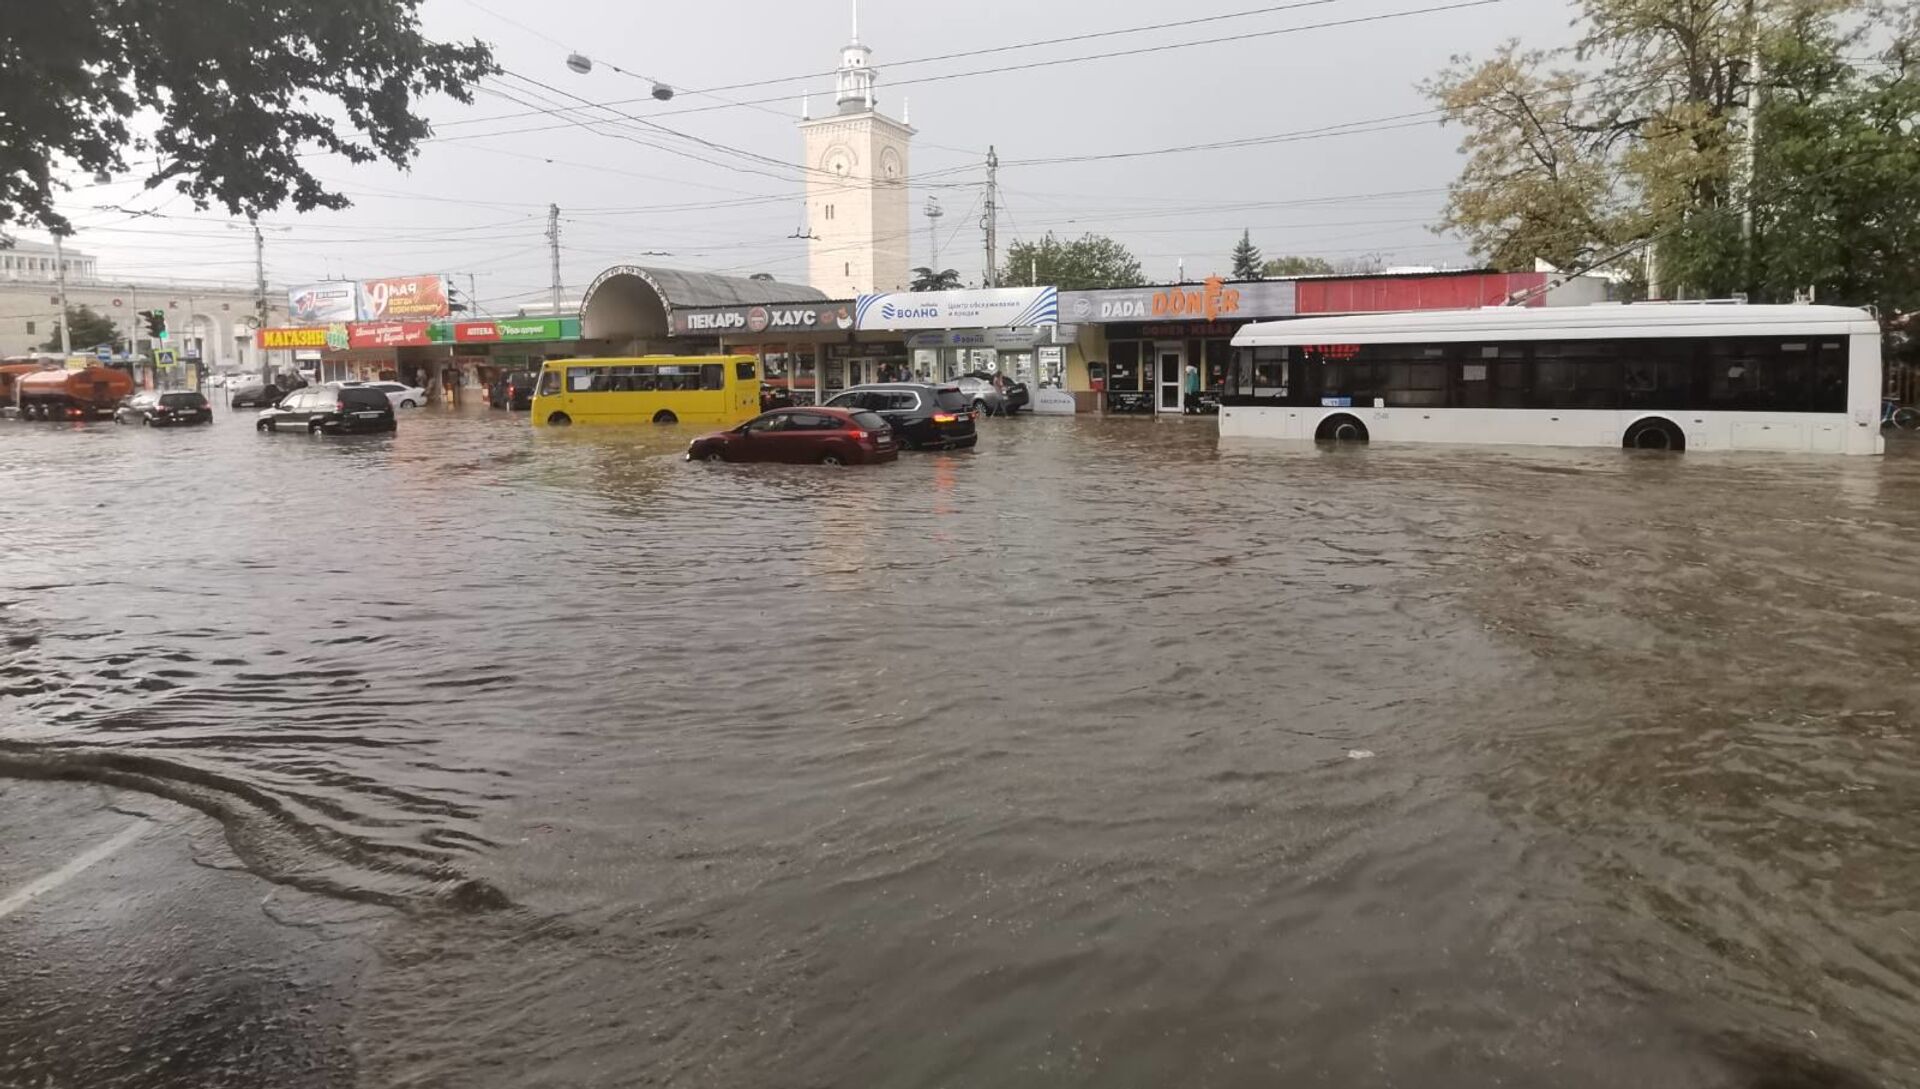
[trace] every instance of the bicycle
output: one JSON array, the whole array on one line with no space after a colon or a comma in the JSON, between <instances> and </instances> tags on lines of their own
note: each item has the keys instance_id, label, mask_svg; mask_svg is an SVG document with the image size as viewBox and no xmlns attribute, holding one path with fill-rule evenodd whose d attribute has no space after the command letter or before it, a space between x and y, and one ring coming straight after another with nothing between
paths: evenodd
<instances>
[{"instance_id":1,"label":"bicycle","mask_svg":"<svg viewBox=\"0 0 1920 1089\"><path fill-rule=\"evenodd\" d=\"M1911 431L1920 430L1920 408L1900 404L1896 397L1883 397L1881 423L1883 428L1890 424L1900 430Z\"/></svg>"}]
</instances>

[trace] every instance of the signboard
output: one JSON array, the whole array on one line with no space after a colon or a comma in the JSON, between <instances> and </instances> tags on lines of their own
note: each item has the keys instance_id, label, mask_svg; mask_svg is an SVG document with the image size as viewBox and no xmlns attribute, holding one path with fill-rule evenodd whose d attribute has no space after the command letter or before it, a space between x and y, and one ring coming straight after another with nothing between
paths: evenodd
<instances>
[{"instance_id":1,"label":"signboard","mask_svg":"<svg viewBox=\"0 0 1920 1089\"><path fill-rule=\"evenodd\" d=\"M556 318L515 319L486 322L473 322L455 323L453 327L453 338L456 343L539 342L567 339L562 319Z\"/></svg>"},{"instance_id":2,"label":"signboard","mask_svg":"<svg viewBox=\"0 0 1920 1089\"><path fill-rule=\"evenodd\" d=\"M372 322L402 319L426 319L446 317L450 312L445 280L437 275L420 275L367 280L359 284L360 294L359 317L364 321Z\"/></svg>"},{"instance_id":3,"label":"signboard","mask_svg":"<svg viewBox=\"0 0 1920 1089\"><path fill-rule=\"evenodd\" d=\"M96 347L95 354L98 361L102 363L106 363L110 361L112 357L112 347L109 345L101 345Z\"/></svg>"},{"instance_id":4,"label":"signboard","mask_svg":"<svg viewBox=\"0 0 1920 1089\"><path fill-rule=\"evenodd\" d=\"M170 349L158 349L153 352L153 361L156 366L165 367L175 366L177 360L175 352Z\"/></svg>"},{"instance_id":5,"label":"signboard","mask_svg":"<svg viewBox=\"0 0 1920 1089\"><path fill-rule=\"evenodd\" d=\"M1066 321L1093 323L1136 322L1211 322L1223 319L1255 319L1293 316L1296 312L1297 294L1295 281L1264 281L1230 284L1216 277L1201 284L1063 292L1060 301L1061 318Z\"/></svg>"},{"instance_id":6,"label":"signboard","mask_svg":"<svg viewBox=\"0 0 1920 1089\"><path fill-rule=\"evenodd\" d=\"M1059 294L1054 287L1034 287L861 295L856 304L856 327L863 330L932 330L1009 328L1058 324L1059 316Z\"/></svg>"},{"instance_id":7,"label":"signboard","mask_svg":"<svg viewBox=\"0 0 1920 1089\"><path fill-rule=\"evenodd\" d=\"M1042 326L1017 329L988 329L931 331L910 334L907 346L916 349L969 348L986 348L1016 350L1030 349L1048 340L1048 329Z\"/></svg>"},{"instance_id":8,"label":"signboard","mask_svg":"<svg viewBox=\"0 0 1920 1089\"><path fill-rule=\"evenodd\" d=\"M357 349L431 345L431 337L432 323L427 321L356 322L347 327L349 348Z\"/></svg>"},{"instance_id":9,"label":"signboard","mask_svg":"<svg viewBox=\"0 0 1920 1089\"><path fill-rule=\"evenodd\" d=\"M292 328L275 327L256 330L256 346L264 350L275 350L326 347L327 329L323 327L308 327Z\"/></svg>"},{"instance_id":10,"label":"signboard","mask_svg":"<svg viewBox=\"0 0 1920 1089\"><path fill-rule=\"evenodd\" d=\"M1105 394L1106 400L1106 411L1111 414L1155 414L1155 407L1152 392L1109 391Z\"/></svg>"},{"instance_id":11,"label":"signboard","mask_svg":"<svg viewBox=\"0 0 1920 1089\"><path fill-rule=\"evenodd\" d=\"M760 305L674 310L671 319L672 335L698 335L720 333L764 333L825 332L851 330L854 325L854 302L850 301Z\"/></svg>"},{"instance_id":12,"label":"signboard","mask_svg":"<svg viewBox=\"0 0 1920 1089\"><path fill-rule=\"evenodd\" d=\"M288 291L288 313L290 322L302 325L321 325L333 322L347 322L358 318L359 286L352 281L330 281L293 286Z\"/></svg>"}]
</instances>

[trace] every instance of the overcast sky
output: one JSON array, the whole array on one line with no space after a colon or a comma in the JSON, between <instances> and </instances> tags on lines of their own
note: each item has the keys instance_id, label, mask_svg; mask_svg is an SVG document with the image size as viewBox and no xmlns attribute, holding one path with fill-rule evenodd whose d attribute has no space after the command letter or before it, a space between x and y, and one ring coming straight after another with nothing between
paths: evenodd
<instances>
[{"instance_id":1,"label":"overcast sky","mask_svg":"<svg viewBox=\"0 0 1920 1089\"><path fill-rule=\"evenodd\" d=\"M1213 0L1175 5L1139 0L976 0L963 4L862 0L860 36L874 51L882 110L897 117L906 102L918 134L912 151L913 265L929 263L931 242L921 212L930 196L943 204L940 263L976 283L983 267L980 200L988 145L1002 157L1001 244L1045 234L1109 233L1133 249L1153 281L1223 272L1243 226L1268 255L1382 253L1390 265L1460 264L1465 249L1429 230L1458 166L1458 133L1417 118L1372 132L1148 156L1040 164L1038 160L1121 154L1281 135L1429 110L1415 85L1460 52L1483 54L1508 36L1547 46L1567 42L1572 9L1564 0L1503 0L1448 11L1395 15L1463 0L1320 0L1277 11L1046 47L919 63L920 58L1269 8L1260 0ZM804 278L800 180L797 165L799 94L813 90L816 112L829 107L832 69L849 34L848 0L736 0L676 5L608 0L426 0L421 15L430 35L488 40L508 75L489 80L471 107L440 99L425 105L438 130L410 171L327 162L319 171L357 201L344 213L273 213L265 247L271 282L435 272L473 278L484 306L497 312L547 296L546 204L562 207L562 277L571 295L607 265L626 262ZM117 183L74 190L61 203L79 225L74 247L99 255L105 275L250 281L251 237L220 213L196 213L187 198ZM524 116L532 106L583 105L569 94L616 110L710 143L695 144L603 110ZM1296 31L1178 49L1171 44L1288 29ZM647 76L679 90L672 102L654 102ZM597 61L590 75L567 69L570 50ZM98 210L99 204L154 210L174 219ZM704 89L809 75L813 77L703 94ZM1145 49L1134 56L1087 60L1090 54Z\"/></svg>"}]
</instances>

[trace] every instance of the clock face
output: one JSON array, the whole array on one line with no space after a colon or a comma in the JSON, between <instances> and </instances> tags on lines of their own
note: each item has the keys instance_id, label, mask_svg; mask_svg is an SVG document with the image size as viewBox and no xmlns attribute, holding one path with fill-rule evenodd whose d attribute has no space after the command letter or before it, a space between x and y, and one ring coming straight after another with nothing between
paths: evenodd
<instances>
[{"instance_id":1,"label":"clock face","mask_svg":"<svg viewBox=\"0 0 1920 1089\"><path fill-rule=\"evenodd\" d=\"M886 179L892 181L900 180L904 173L902 158L894 148L886 148L880 158L882 176Z\"/></svg>"},{"instance_id":2,"label":"clock face","mask_svg":"<svg viewBox=\"0 0 1920 1089\"><path fill-rule=\"evenodd\" d=\"M852 172L854 161L852 151L844 146L836 146L829 149L823 157L821 167L827 172L844 177Z\"/></svg>"}]
</instances>

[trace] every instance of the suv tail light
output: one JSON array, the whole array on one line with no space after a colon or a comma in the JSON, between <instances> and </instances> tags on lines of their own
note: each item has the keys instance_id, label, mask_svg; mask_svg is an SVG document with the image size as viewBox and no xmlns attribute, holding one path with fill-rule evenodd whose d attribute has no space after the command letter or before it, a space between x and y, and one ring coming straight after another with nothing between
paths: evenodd
<instances>
[{"instance_id":1,"label":"suv tail light","mask_svg":"<svg viewBox=\"0 0 1920 1089\"><path fill-rule=\"evenodd\" d=\"M948 424L958 422L959 418L956 414L950 413L937 413L932 416L933 423L946 423Z\"/></svg>"}]
</instances>

